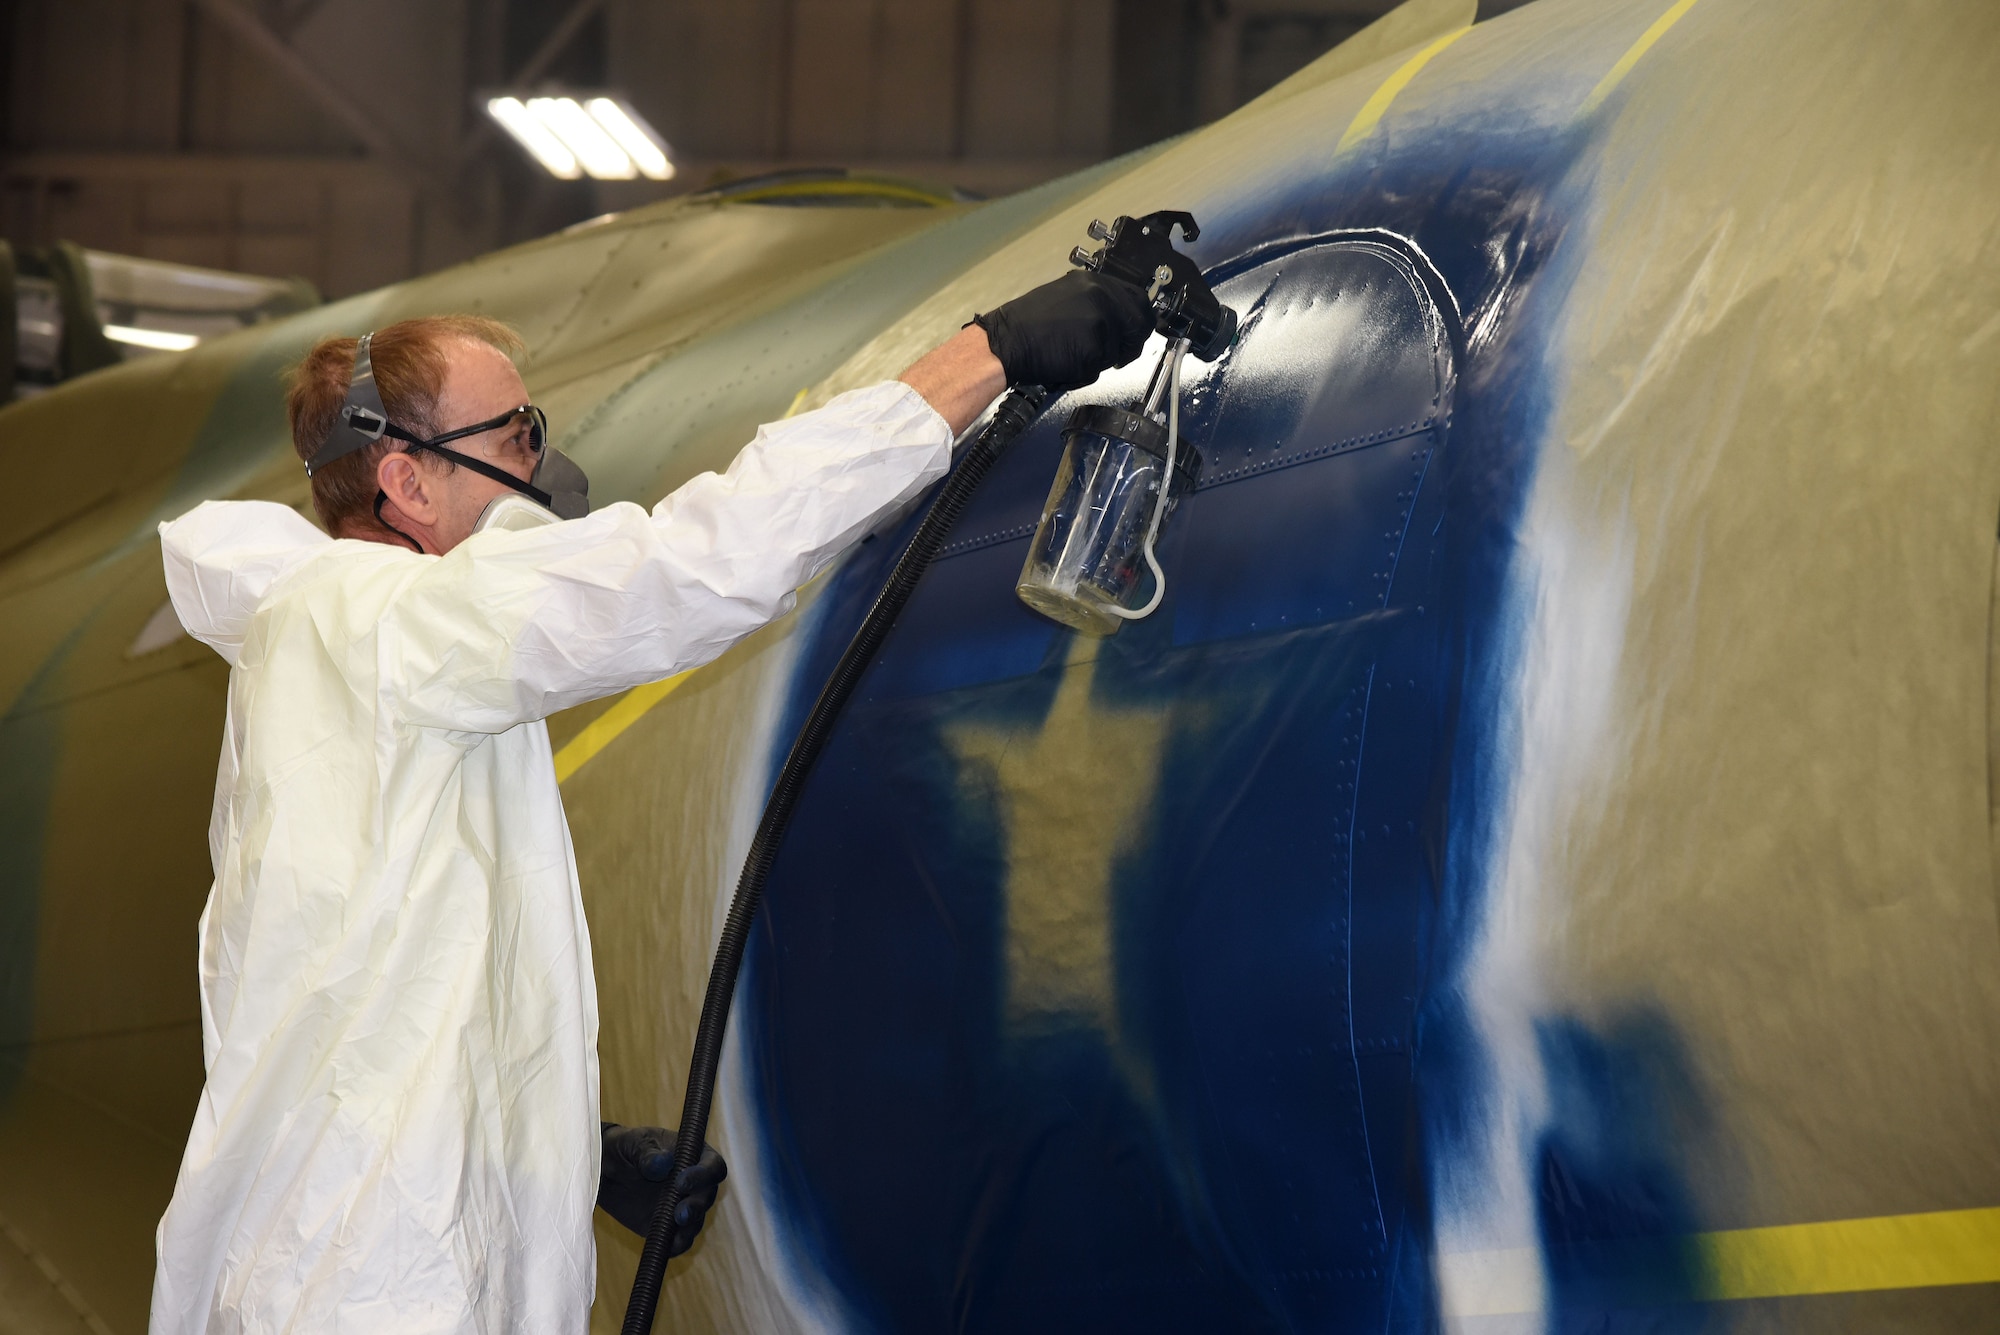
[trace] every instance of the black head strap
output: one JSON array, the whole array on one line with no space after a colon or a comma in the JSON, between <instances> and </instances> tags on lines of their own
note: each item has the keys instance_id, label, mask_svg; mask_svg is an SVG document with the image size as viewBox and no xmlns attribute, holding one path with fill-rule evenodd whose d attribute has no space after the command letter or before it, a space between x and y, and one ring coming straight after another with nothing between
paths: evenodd
<instances>
[{"instance_id":1,"label":"black head strap","mask_svg":"<svg viewBox=\"0 0 2000 1335\"><path fill-rule=\"evenodd\" d=\"M330 462L366 448L388 434L408 439L389 423L373 374L369 348L373 331L358 340L349 388L337 419L326 441L305 466L309 477Z\"/></svg>"}]
</instances>

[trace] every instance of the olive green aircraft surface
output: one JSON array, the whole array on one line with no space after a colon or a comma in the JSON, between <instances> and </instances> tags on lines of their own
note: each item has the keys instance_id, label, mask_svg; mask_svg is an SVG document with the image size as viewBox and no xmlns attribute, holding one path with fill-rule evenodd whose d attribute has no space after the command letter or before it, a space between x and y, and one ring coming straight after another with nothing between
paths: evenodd
<instances>
[{"instance_id":1,"label":"olive green aircraft surface","mask_svg":"<svg viewBox=\"0 0 2000 1335\"><path fill-rule=\"evenodd\" d=\"M677 1331L2000 1331L2000 906L1994 864L1994 609L2000 475L2000 7L1938 0L1543 0L1479 23L1470 0L1413 0L1243 109L1191 135L1005 200L869 209L698 195L608 218L448 271L68 381L0 413L0 1158L0 1332L137 1331L145 1327L153 1244L203 1078L194 948L228 669L167 606L156 526L208 497L269 498L311 512L282 418L281 375L315 340L429 312L478 311L522 331L524 378L600 503L656 500L779 418L895 373L979 311L1059 273L1092 219L1185 208L1202 224L1189 250L1243 324L1231 350L1186 372L1181 423L1200 471L1161 532L1162 608L1102 640L1042 620L1013 592L1076 404L1131 404L1151 357L1049 407L976 494L841 721L782 848L737 1002L711 1134L733 1170L702 1241L668 1271L659 1328ZM885 526L806 592L800 610L703 669L550 720L596 952L606 1117L674 1122L711 949L768 785L800 718L915 520ZM600 1215L597 1330L617 1328L639 1243Z\"/></svg>"}]
</instances>

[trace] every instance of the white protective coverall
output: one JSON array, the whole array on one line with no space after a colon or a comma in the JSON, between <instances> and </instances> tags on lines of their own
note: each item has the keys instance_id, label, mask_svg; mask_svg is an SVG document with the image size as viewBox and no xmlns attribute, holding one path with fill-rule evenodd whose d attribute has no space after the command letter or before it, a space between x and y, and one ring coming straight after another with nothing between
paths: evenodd
<instances>
[{"instance_id":1,"label":"white protective coverall","mask_svg":"<svg viewBox=\"0 0 2000 1335\"><path fill-rule=\"evenodd\" d=\"M160 528L169 589L182 625L231 662L228 709L210 836L215 882L198 931L206 1081L172 1201L160 1225L151 1329L157 1335L203 1332L583 1332L596 1267L591 1221L599 1164L595 988L577 877L544 720L550 713L702 664L794 605L794 589L948 467L951 429L912 388L887 382L761 430L724 475L699 475L653 509L617 503L576 521L478 532L442 558L373 542L330 539L289 508L262 502L209 502Z\"/></svg>"}]
</instances>

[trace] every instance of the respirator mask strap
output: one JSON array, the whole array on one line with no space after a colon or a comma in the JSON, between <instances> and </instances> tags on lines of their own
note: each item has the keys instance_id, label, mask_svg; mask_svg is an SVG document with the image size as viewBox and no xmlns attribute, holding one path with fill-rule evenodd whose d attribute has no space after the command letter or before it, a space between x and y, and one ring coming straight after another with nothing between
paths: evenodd
<instances>
[{"instance_id":1,"label":"respirator mask strap","mask_svg":"<svg viewBox=\"0 0 2000 1335\"><path fill-rule=\"evenodd\" d=\"M417 441L412 444L411 452L427 450L452 462L513 489L551 512L555 511L554 498L547 492L494 465L459 452L430 442ZM536 475L540 474L541 468L539 460ZM545 448L543 459L548 456Z\"/></svg>"},{"instance_id":2,"label":"respirator mask strap","mask_svg":"<svg viewBox=\"0 0 2000 1335\"><path fill-rule=\"evenodd\" d=\"M372 513L377 523L384 529L394 534L410 545L418 554L423 554L423 548L415 539L390 524L383 515L383 508L388 498L385 492L378 489L372 505Z\"/></svg>"}]
</instances>

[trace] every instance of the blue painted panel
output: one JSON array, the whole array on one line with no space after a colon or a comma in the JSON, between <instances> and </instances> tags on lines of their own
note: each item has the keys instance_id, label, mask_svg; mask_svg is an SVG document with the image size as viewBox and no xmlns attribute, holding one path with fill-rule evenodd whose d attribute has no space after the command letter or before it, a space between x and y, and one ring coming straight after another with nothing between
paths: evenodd
<instances>
[{"instance_id":1,"label":"blue painted panel","mask_svg":"<svg viewBox=\"0 0 2000 1335\"><path fill-rule=\"evenodd\" d=\"M1588 137L1523 131L1485 113L1399 147L1231 198L1186 200L1208 225L1194 251L1247 316L1245 341L1189 385L1183 427L1208 460L1207 479L1163 534L1171 583L1164 611L1099 645L1087 692L1091 719L1152 718L1126 767L1138 810L1103 875L1111 997L1024 1025L1010 1006L1009 909L1032 888L1001 761L1068 773L1090 739L1062 742L1078 708L1071 636L1031 629L1010 589L1059 452L1060 403L1002 459L935 565L813 778L777 867L744 979L746 1045L787 1237L863 1331L1433 1331L1440 1325L1432 1285L1432 1173L1480 1166L1497 1066L1466 1006L1465 975L1512 782L1508 725L1518 610L1506 600L1521 508L1553 408L1550 369L1577 251L1565 238L1589 191ZM1650 1315L1611 1311L1593 1271L1607 1238L1694 1222L1674 1156L1637 1143L1648 1125L1621 1112L1619 1080L1576 1079L1573 1105L1544 1146L1543 1223L1561 1329L1650 1329ZM793 687L796 723L870 600L905 527L851 561L828 593ZM1072 400L1114 401L1136 388L1114 374ZM967 731L985 738L984 760L966 760Z\"/></svg>"},{"instance_id":2,"label":"blue painted panel","mask_svg":"<svg viewBox=\"0 0 2000 1335\"><path fill-rule=\"evenodd\" d=\"M1419 488L1434 438L1427 433L1377 444L1311 463L1267 472L1198 493L1186 506L1185 529L1162 555L1171 558L1169 594L1175 641L1181 644L1348 619L1377 612L1386 605L1411 498Z\"/></svg>"},{"instance_id":3,"label":"blue painted panel","mask_svg":"<svg viewBox=\"0 0 2000 1335\"><path fill-rule=\"evenodd\" d=\"M1096 646L1089 707L1111 718L1148 714L1160 748L1140 826L1106 873L1112 972L1110 1010L1043 1015L1026 1027L1008 1012L1008 903L1017 848L1005 798L962 753L968 729L1074 761L1046 732L1075 642L1018 605L1012 586L1055 464L1059 406L1002 463L913 600L820 764L778 863L747 984L756 1076L788 1215L863 1327L905 1331L1419 1329L1429 1304L1420 1194L1412 1190L1411 1046L1426 907L1436 896L1426 840L1446 726L1436 601L1439 488L1427 486L1450 398L1450 347L1422 289L1373 249L1343 244L1297 252L1231 280L1257 309L1238 348L1193 393L1188 428L1217 463L1168 534L1169 611ZM851 630L902 535L871 543L830 592L799 680L808 692Z\"/></svg>"},{"instance_id":4,"label":"blue painted panel","mask_svg":"<svg viewBox=\"0 0 2000 1335\"><path fill-rule=\"evenodd\" d=\"M1061 627L1029 610L1014 593L1027 548L1026 537L961 550L950 557L954 578L925 580L914 593L905 616L887 640L865 687L868 700L935 692L1012 678L1036 671L1047 660Z\"/></svg>"},{"instance_id":5,"label":"blue painted panel","mask_svg":"<svg viewBox=\"0 0 2000 1335\"><path fill-rule=\"evenodd\" d=\"M1201 489L1177 518L1189 533L1171 586L1177 644L1360 616L1386 606L1413 502L1450 410L1451 362L1444 315L1433 305L1406 258L1371 244L1339 242L1276 258L1223 285L1223 295L1249 309L1243 334L1231 356L1205 458Z\"/></svg>"}]
</instances>

